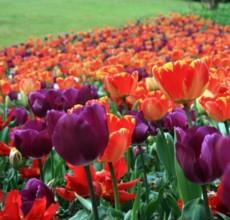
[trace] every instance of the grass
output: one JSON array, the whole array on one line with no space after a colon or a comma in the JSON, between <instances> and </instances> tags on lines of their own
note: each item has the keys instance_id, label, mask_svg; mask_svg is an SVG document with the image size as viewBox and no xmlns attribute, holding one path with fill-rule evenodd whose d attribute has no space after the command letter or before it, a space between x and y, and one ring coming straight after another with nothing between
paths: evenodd
<instances>
[{"instance_id":1,"label":"grass","mask_svg":"<svg viewBox=\"0 0 230 220\"><path fill-rule=\"evenodd\" d=\"M72 31L83 31L98 27L109 26L120 26L130 21L138 19L142 19L155 16L161 13L166 14L173 12L188 13L199 7L196 3L190 3L180 0L97 0L0 0L0 48L1 48L25 41L30 37L43 37L49 34L57 34Z\"/></svg>"}]
</instances>

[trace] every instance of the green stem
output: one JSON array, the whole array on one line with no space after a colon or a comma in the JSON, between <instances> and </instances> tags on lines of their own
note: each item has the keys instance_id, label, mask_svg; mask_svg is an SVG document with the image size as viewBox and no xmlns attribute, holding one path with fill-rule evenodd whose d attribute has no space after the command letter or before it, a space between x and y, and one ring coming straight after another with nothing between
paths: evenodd
<instances>
[{"instance_id":1,"label":"green stem","mask_svg":"<svg viewBox=\"0 0 230 220\"><path fill-rule=\"evenodd\" d=\"M132 147L129 147L127 154L127 157L129 170L133 170L134 168L134 160L133 151Z\"/></svg>"},{"instance_id":2,"label":"green stem","mask_svg":"<svg viewBox=\"0 0 230 220\"><path fill-rule=\"evenodd\" d=\"M51 155L50 154L51 158L51 166L52 180L54 178L55 180L55 176L54 163L54 152L52 148L50 153Z\"/></svg>"},{"instance_id":3,"label":"green stem","mask_svg":"<svg viewBox=\"0 0 230 220\"><path fill-rule=\"evenodd\" d=\"M43 168L42 159L38 159L40 172L40 176L42 181L44 182L44 177Z\"/></svg>"},{"instance_id":4,"label":"green stem","mask_svg":"<svg viewBox=\"0 0 230 220\"><path fill-rule=\"evenodd\" d=\"M90 171L90 167L89 165L85 165L84 167L86 175L87 181L88 186L91 200L92 204L92 208L94 219L95 220L99 220L97 206L96 198L94 193L94 189L91 175Z\"/></svg>"},{"instance_id":5,"label":"green stem","mask_svg":"<svg viewBox=\"0 0 230 220\"><path fill-rule=\"evenodd\" d=\"M118 189L117 185L117 181L114 170L112 162L110 162L108 163L111 176L112 180L113 190L114 195L115 209L120 210L120 203Z\"/></svg>"},{"instance_id":6,"label":"green stem","mask_svg":"<svg viewBox=\"0 0 230 220\"><path fill-rule=\"evenodd\" d=\"M224 123L226 131L226 135L230 135L228 124L228 121L224 121Z\"/></svg>"},{"instance_id":7,"label":"green stem","mask_svg":"<svg viewBox=\"0 0 230 220\"><path fill-rule=\"evenodd\" d=\"M208 202L207 189L206 185L202 185L202 191L204 203L205 209L207 216L207 220L213 220L212 214L209 208Z\"/></svg>"},{"instance_id":8,"label":"green stem","mask_svg":"<svg viewBox=\"0 0 230 220\"><path fill-rule=\"evenodd\" d=\"M146 191L145 189L146 196L146 200L148 204L149 200L149 187L147 178L146 165L145 167L144 157L141 146L138 145L138 148L140 152L141 161L143 169L143 178L144 176L143 180Z\"/></svg>"},{"instance_id":9,"label":"green stem","mask_svg":"<svg viewBox=\"0 0 230 220\"><path fill-rule=\"evenodd\" d=\"M184 109L186 113L188 121L189 127L190 129L192 126L192 118L189 105L186 103L184 105Z\"/></svg>"}]
</instances>

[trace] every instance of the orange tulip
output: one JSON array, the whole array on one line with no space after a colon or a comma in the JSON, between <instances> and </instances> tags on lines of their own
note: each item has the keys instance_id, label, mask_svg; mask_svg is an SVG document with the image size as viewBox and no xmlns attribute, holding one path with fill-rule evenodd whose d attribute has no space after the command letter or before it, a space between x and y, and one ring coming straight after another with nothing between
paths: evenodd
<instances>
[{"instance_id":1,"label":"orange tulip","mask_svg":"<svg viewBox=\"0 0 230 220\"><path fill-rule=\"evenodd\" d=\"M198 59L191 62L183 61L182 60L175 62L171 62L167 63L160 67L154 66L153 69L153 75L163 92L174 101L178 103L183 103L191 101L195 99L200 96L203 92L208 82L209 77L209 73L207 65L201 60Z\"/></svg>"},{"instance_id":2,"label":"orange tulip","mask_svg":"<svg viewBox=\"0 0 230 220\"><path fill-rule=\"evenodd\" d=\"M112 98L118 98L123 97L129 95L131 95L134 91L137 85L138 79L138 73L136 72L132 73L134 74L125 73L127 72L117 73L119 74L110 75L106 76L104 80L105 89L109 92Z\"/></svg>"},{"instance_id":3,"label":"orange tulip","mask_svg":"<svg viewBox=\"0 0 230 220\"><path fill-rule=\"evenodd\" d=\"M135 127L135 119L131 116L127 115L122 118L118 118L118 117L112 114L108 114L108 124L110 136L109 137L109 141L107 146L100 160L106 162L114 162L120 159L128 149L131 144L131 140L133 131Z\"/></svg>"},{"instance_id":4,"label":"orange tulip","mask_svg":"<svg viewBox=\"0 0 230 220\"><path fill-rule=\"evenodd\" d=\"M40 81L30 78L25 78L21 80L19 84L20 90L21 91L25 93L27 95L31 92L37 90L39 90L41 88L41 84Z\"/></svg>"},{"instance_id":5,"label":"orange tulip","mask_svg":"<svg viewBox=\"0 0 230 220\"><path fill-rule=\"evenodd\" d=\"M200 103L204 109L211 118L216 121L225 121L230 119L230 92L216 95L215 97L203 97L200 99Z\"/></svg>"},{"instance_id":6,"label":"orange tulip","mask_svg":"<svg viewBox=\"0 0 230 220\"><path fill-rule=\"evenodd\" d=\"M172 106L172 102L160 91L156 91L154 92L150 92L148 96L142 100L140 100L140 110L142 110L145 118L148 120L153 121L160 120L167 112L171 110Z\"/></svg>"}]
</instances>

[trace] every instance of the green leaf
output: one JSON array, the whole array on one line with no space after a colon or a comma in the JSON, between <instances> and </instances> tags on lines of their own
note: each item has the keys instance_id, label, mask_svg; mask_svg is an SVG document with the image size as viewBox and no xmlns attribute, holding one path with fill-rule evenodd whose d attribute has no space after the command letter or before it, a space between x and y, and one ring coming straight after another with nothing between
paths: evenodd
<instances>
[{"instance_id":1,"label":"green leaf","mask_svg":"<svg viewBox=\"0 0 230 220\"><path fill-rule=\"evenodd\" d=\"M146 219L150 219L153 213L154 212L156 211L159 206L159 205L161 202L163 194L163 188L159 191L158 196L156 200L151 200L147 206L146 209L145 213L146 217Z\"/></svg>"},{"instance_id":2,"label":"green leaf","mask_svg":"<svg viewBox=\"0 0 230 220\"><path fill-rule=\"evenodd\" d=\"M180 166L176 160L175 163L175 167L177 179L177 185L179 192L180 196L183 200L185 203L196 198L199 198L201 194L201 188L199 185L195 184L190 181L185 177L183 172Z\"/></svg>"},{"instance_id":3,"label":"green leaf","mask_svg":"<svg viewBox=\"0 0 230 220\"><path fill-rule=\"evenodd\" d=\"M160 160L163 164L164 165L166 170L170 177L171 176L175 176L174 161L174 143L172 137L168 134L166 135L161 131L160 130L156 138L156 147L158 156Z\"/></svg>"},{"instance_id":4,"label":"green leaf","mask_svg":"<svg viewBox=\"0 0 230 220\"><path fill-rule=\"evenodd\" d=\"M75 215L68 219L71 220L89 220L90 219L89 215L90 216L89 212L88 212L85 210L79 210Z\"/></svg>"},{"instance_id":5,"label":"green leaf","mask_svg":"<svg viewBox=\"0 0 230 220\"><path fill-rule=\"evenodd\" d=\"M84 198L77 194L76 193L76 197L80 203L81 203L83 207L90 211L92 210L92 205L90 200Z\"/></svg>"},{"instance_id":6,"label":"green leaf","mask_svg":"<svg viewBox=\"0 0 230 220\"><path fill-rule=\"evenodd\" d=\"M136 198L133 205L131 219L134 220L138 220L138 215L140 203L140 194L141 190L140 189L140 185L138 185L136 196Z\"/></svg>"},{"instance_id":7,"label":"green leaf","mask_svg":"<svg viewBox=\"0 0 230 220\"><path fill-rule=\"evenodd\" d=\"M208 219L207 215L206 214L204 205L202 200L200 199L194 199L185 204L185 205L182 212L181 220L203 220Z\"/></svg>"}]
</instances>

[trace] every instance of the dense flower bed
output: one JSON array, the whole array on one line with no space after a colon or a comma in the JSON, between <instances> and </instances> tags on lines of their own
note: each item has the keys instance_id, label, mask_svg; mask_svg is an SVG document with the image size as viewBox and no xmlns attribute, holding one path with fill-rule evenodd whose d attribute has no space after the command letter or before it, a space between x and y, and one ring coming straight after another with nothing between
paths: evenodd
<instances>
[{"instance_id":1,"label":"dense flower bed","mask_svg":"<svg viewBox=\"0 0 230 220\"><path fill-rule=\"evenodd\" d=\"M39 39L32 39L25 43L0 50L0 93L1 97L0 112L0 219L45 219L144 219L212 219L214 215L225 220L230 213L230 139L229 135L230 103L230 27L217 25L212 22L193 16L172 15L168 17L160 16L154 20L133 23L122 28L106 28L89 32L65 34L57 37L49 36L43 40Z\"/></svg>"}]
</instances>

